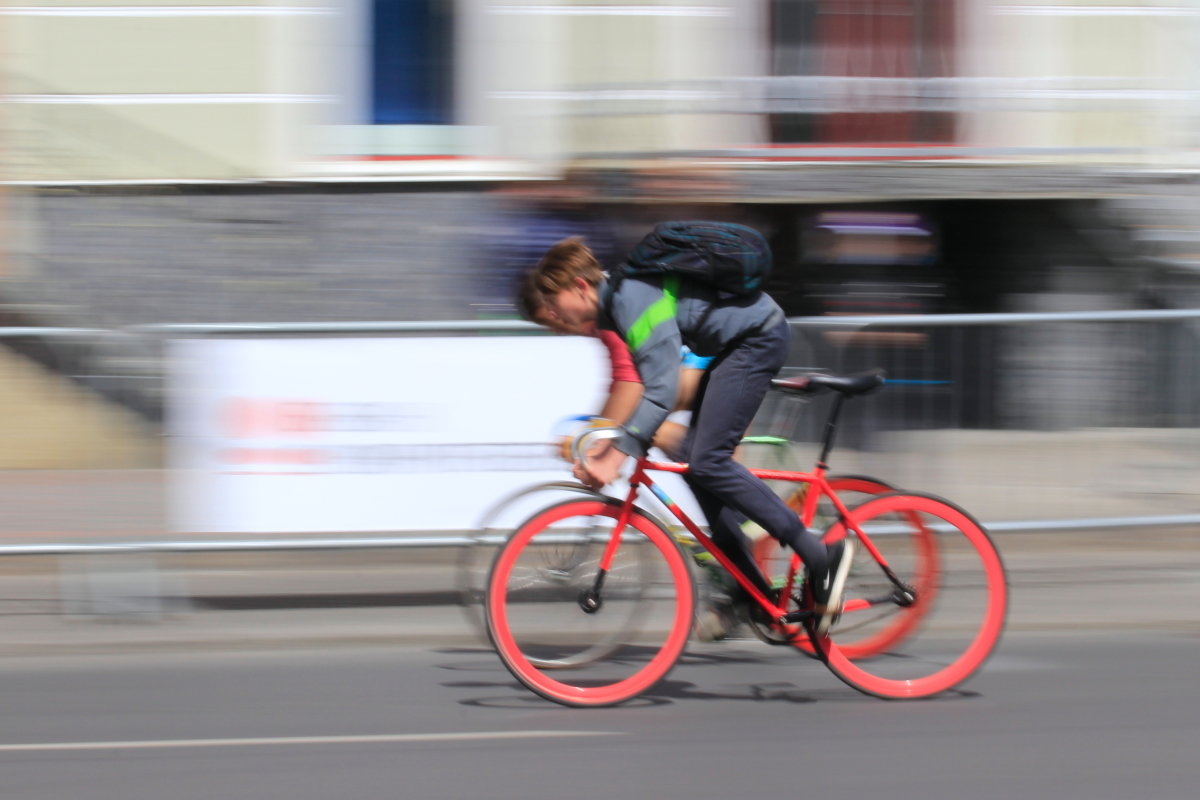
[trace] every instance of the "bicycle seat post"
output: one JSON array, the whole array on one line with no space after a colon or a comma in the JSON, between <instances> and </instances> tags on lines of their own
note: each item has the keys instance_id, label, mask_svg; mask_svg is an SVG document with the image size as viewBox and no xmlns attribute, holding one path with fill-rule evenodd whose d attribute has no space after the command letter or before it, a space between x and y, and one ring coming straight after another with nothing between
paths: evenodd
<instances>
[{"instance_id":1,"label":"bicycle seat post","mask_svg":"<svg viewBox=\"0 0 1200 800\"><path fill-rule=\"evenodd\" d=\"M868 393L884 383L884 372L879 369L864 373L846 376L839 376L814 373L789 379L772 379L772 386L786 392L796 394L813 394L826 388L836 393L826 421L821 450L816 464L819 470L828 470L827 461L833 446L837 424L845 400L852 396Z\"/></svg>"},{"instance_id":2,"label":"bicycle seat post","mask_svg":"<svg viewBox=\"0 0 1200 800\"><path fill-rule=\"evenodd\" d=\"M840 392L835 392L833 402L826 420L821 449L818 459L817 466L823 470L828 468L827 462L834 443L837 424L846 395Z\"/></svg>"}]
</instances>

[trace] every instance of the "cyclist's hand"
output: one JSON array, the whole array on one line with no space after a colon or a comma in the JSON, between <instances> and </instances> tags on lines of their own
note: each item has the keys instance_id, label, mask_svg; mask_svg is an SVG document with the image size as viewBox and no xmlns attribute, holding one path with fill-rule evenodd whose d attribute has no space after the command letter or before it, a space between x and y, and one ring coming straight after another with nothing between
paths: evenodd
<instances>
[{"instance_id":1,"label":"cyclist's hand","mask_svg":"<svg viewBox=\"0 0 1200 800\"><path fill-rule=\"evenodd\" d=\"M598 445L589 452L585 463L579 461L575 462L573 473L576 478L593 489L599 489L617 479L626 454L606 442Z\"/></svg>"},{"instance_id":2,"label":"cyclist's hand","mask_svg":"<svg viewBox=\"0 0 1200 800\"><path fill-rule=\"evenodd\" d=\"M600 490L604 485L599 483L583 468L581 461L575 461L572 472L573 476L584 485L594 490Z\"/></svg>"}]
</instances>

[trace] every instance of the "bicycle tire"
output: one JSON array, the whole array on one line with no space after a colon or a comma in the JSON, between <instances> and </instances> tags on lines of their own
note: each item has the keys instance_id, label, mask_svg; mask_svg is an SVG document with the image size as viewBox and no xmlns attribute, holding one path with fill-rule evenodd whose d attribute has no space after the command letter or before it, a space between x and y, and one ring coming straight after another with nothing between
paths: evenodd
<instances>
[{"instance_id":1,"label":"bicycle tire","mask_svg":"<svg viewBox=\"0 0 1200 800\"><path fill-rule=\"evenodd\" d=\"M597 498L600 494L577 482L550 481L521 488L506 495L495 502L481 515L466 543L458 549L455 568L456 584L459 604L470 627L482 642L488 642L487 628L483 608L488 576L497 551L513 532L512 521L506 522L506 513L520 508L520 502L542 492L573 493ZM543 499L539 506L548 502Z\"/></svg>"},{"instance_id":2,"label":"bicycle tire","mask_svg":"<svg viewBox=\"0 0 1200 800\"><path fill-rule=\"evenodd\" d=\"M652 518L634 508L603 587L601 610L588 614L583 608L579 593L594 586L599 556L610 539L623 504L611 498L564 501L537 513L519 527L498 552L489 578L485 607L488 634L503 664L518 681L541 697L567 706L586 707L616 705L644 692L668 674L683 651L691 634L696 597L688 561L671 536ZM556 551L563 543L576 548L569 563L555 563ZM589 534L594 519L605 525L602 537Z\"/></svg>"},{"instance_id":3,"label":"bicycle tire","mask_svg":"<svg viewBox=\"0 0 1200 800\"><path fill-rule=\"evenodd\" d=\"M515 581L510 574L506 589L510 594L523 593L531 597L552 592L573 574L586 567L590 555L598 562L600 545L611 536L614 520L604 515L588 516L590 527L568 537L576 540L557 541L546 546L548 551L531 571L526 567ZM524 655L535 668L546 670L574 669L584 667L607 656L621 647L622 642L632 635L638 624L638 605L649 577L642 564L634 564L630 598L634 601L628 605L623 616L605 632L568 651L538 656L532 647L523 648ZM542 642L542 650L555 650ZM486 602L484 607L486 627Z\"/></svg>"},{"instance_id":4,"label":"bicycle tire","mask_svg":"<svg viewBox=\"0 0 1200 800\"><path fill-rule=\"evenodd\" d=\"M885 609L873 620L859 619L853 626L845 625L840 632L839 646L847 657L856 660L873 657L900 642L919 622L921 612L904 614ZM913 570L928 583L936 583L935 575L940 566L932 533L914 517L908 530L899 533L907 539L903 546L915 553L918 561ZM869 476L855 475L837 475L828 478L829 484L845 505L852 508L872 497L897 491L895 487L884 481ZM793 553L787 564L781 565L777 559L759 561L759 566L773 583L781 584L789 594L784 605L786 611L797 611L802 604L796 579L802 575L803 565ZM773 644L789 643L807 656L819 657L802 625L773 626L776 630L763 630L752 621L751 626L760 637ZM874 569L866 564L871 555L860 549L851 573L850 588L853 592L856 576L865 574ZM831 507L819 512L811 525L828 530L836 519L836 510ZM768 545L755 551L756 558L770 551ZM776 551L781 550L778 541L770 539ZM799 513L802 509L796 504L789 503Z\"/></svg>"},{"instance_id":5,"label":"bicycle tire","mask_svg":"<svg viewBox=\"0 0 1200 800\"><path fill-rule=\"evenodd\" d=\"M994 651L1004 629L1008 602L1007 578L1002 558L982 525L962 509L938 497L922 493L895 492L870 499L850 510L851 528L860 531L858 549L875 550L914 594L912 605L898 607L909 622L903 636L894 638L892 646L867 659L853 657L840 644L840 623L826 635L812 639L819 656L839 679L865 694L887 699L913 699L932 696L955 688L977 673ZM889 558L891 537L879 535L898 525L908 526L916 516L936 543L937 569L919 575L919 559ZM847 596L842 623L886 601L879 595L864 595L861 585ZM831 541L847 535L847 526L839 521L828 531ZM879 588L894 588L880 568ZM893 650L903 642L903 652Z\"/></svg>"}]
</instances>

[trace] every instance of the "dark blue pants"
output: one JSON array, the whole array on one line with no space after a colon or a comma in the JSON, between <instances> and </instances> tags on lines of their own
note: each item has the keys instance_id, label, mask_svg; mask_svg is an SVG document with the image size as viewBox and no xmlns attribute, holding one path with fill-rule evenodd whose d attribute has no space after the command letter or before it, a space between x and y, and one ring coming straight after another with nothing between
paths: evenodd
<instances>
[{"instance_id":1,"label":"dark blue pants","mask_svg":"<svg viewBox=\"0 0 1200 800\"><path fill-rule=\"evenodd\" d=\"M798 553L809 569L819 573L827 569L827 550L818 537L808 534L799 518L770 487L733 459L734 451L749 427L774 377L785 363L790 341L790 330L785 320L741 339L712 363L702 380L694 406L690 430L684 442L684 452L688 456L689 470L684 477L710 524L714 542L765 592L766 583L750 556L747 540L739 525L747 517Z\"/></svg>"}]
</instances>

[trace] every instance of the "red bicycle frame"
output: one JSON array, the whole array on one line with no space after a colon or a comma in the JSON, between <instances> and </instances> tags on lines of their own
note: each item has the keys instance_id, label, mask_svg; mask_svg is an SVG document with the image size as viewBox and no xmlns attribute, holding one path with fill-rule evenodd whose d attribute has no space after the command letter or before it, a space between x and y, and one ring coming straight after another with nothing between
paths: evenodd
<instances>
[{"instance_id":1,"label":"red bicycle frame","mask_svg":"<svg viewBox=\"0 0 1200 800\"><path fill-rule=\"evenodd\" d=\"M593 591L598 594L604 577L610 568L620 541L619 532L625 529L641 487L647 487L697 541L720 563L746 592L774 619L782 624L800 621L787 618L787 610L763 594L758 588L669 496L647 473L653 471L680 474L687 473L688 464L652 461L643 457L637 461L633 475L629 479L630 489L623 503L614 531L601 558L597 583ZM881 555L850 519L849 512L826 479L827 468L822 461L812 472L800 472L751 468L750 473L763 480L778 480L805 485L800 518L807 526L815 516L817 504L821 497L828 497L847 526L857 534L859 539L886 570L886 565ZM794 568L789 574L781 596L785 598L790 594L794 580ZM870 603L859 601L846 608L865 607Z\"/></svg>"}]
</instances>

